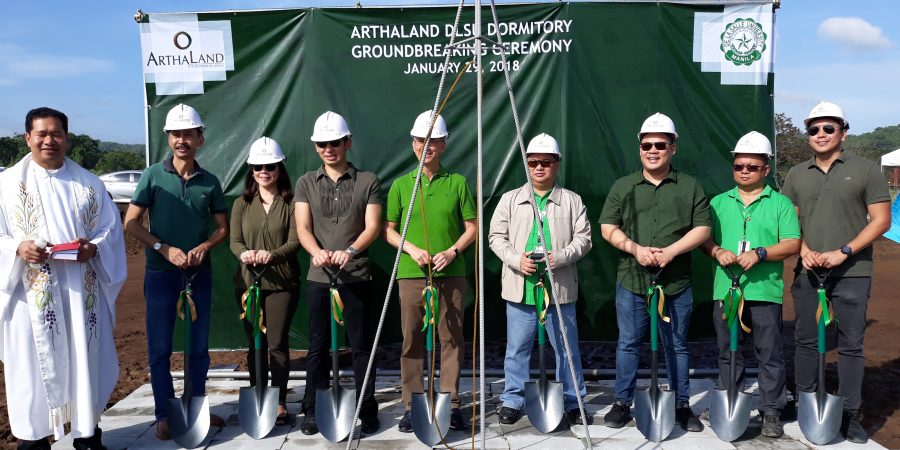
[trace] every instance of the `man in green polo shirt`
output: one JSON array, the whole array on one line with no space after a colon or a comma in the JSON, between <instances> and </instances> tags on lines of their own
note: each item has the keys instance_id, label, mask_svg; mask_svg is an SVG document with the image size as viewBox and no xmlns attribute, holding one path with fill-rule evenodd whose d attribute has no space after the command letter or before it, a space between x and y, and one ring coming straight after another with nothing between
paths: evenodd
<instances>
[{"instance_id":1,"label":"man in green polo shirt","mask_svg":"<svg viewBox=\"0 0 900 450\"><path fill-rule=\"evenodd\" d=\"M171 439L167 421L167 401L175 396L170 370L173 334L179 295L185 286L183 273L195 273L192 286L196 317L192 322L192 334L190 363L192 396L205 396L205 383L210 360L208 346L211 306L211 265L208 256L211 249L229 237L228 211L221 186L216 176L200 167L195 159L197 150L204 144L204 125L197 111L188 105L180 104L169 110L164 128L172 154L163 161L144 170L124 219L125 229L145 245L146 265L144 288L146 303L148 353L157 422L156 435L161 440ZM224 427L224 420L212 415L210 423L214 426ZM149 231L141 222L145 212L149 211ZM215 230L209 234L210 221L215 223Z\"/></svg>"},{"instance_id":2,"label":"man in green polo shirt","mask_svg":"<svg viewBox=\"0 0 900 450\"><path fill-rule=\"evenodd\" d=\"M782 324L783 260L797 253L800 246L800 228L796 213L790 200L764 183L770 171L771 144L768 138L754 130L741 138L734 149L733 174L737 186L713 198L710 204L714 220L713 235L700 248L715 259L714 297L713 321L717 335L719 352L718 362L719 368L718 388L726 389L728 381L730 346L730 330L723 316L723 301L732 285L730 277L722 267L729 266L735 276L743 273L740 284L745 302L739 311L744 311L740 322L752 329L754 348L759 370L758 383L762 401L762 435L775 438L784 435L779 415L785 404L785 371L781 330ZM744 368L743 353L738 351L736 359L738 379L732 381L742 390L744 382Z\"/></svg>"},{"instance_id":3,"label":"man in green polo shirt","mask_svg":"<svg viewBox=\"0 0 900 450\"><path fill-rule=\"evenodd\" d=\"M664 289L666 313L671 321L659 323L660 337L664 350L670 387L676 391L676 420L686 431L701 431L703 426L690 409L689 360L687 334L693 301L691 288L690 251L709 238L711 223L708 201L702 187L696 179L671 167L671 158L675 155L678 135L671 119L659 112L645 120L638 135L640 141L639 152L642 169L617 180L610 189L599 220L603 238L620 251L616 287L616 307L619 335L616 356L615 404L604 418L606 425L615 428L623 427L631 418L630 407L633 400L638 366L645 333L649 325L645 296L649 286L648 268L662 268L659 284Z\"/></svg>"},{"instance_id":4,"label":"man in green polo shirt","mask_svg":"<svg viewBox=\"0 0 900 450\"><path fill-rule=\"evenodd\" d=\"M421 181L414 205L408 210L417 171L413 170L395 180L389 191L386 210L385 239L395 247L399 247L401 238L397 228L410 215L409 227L403 247L397 276L400 301L403 338L401 364L402 398L406 411L398 426L401 432L411 432L411 393L424 393L422 378L425 334L422 330L422 322L425 311L422 298L425 285L424 271L432 271L439 298L439 321L437 331L440 337L441 359L440 391L451 394L450 429L465 430L468 425L459 408L458 388L461 362L464 354L463 321L463 296L468 286L465 261L460 255L474 240L476 232L474 200L463 175L449 172L440 165L440 158L446 148L446 140L449 134L444 119L438 114L434 119L430 110L419 115L411 131L413 152L419 160L424 159Z\"/></svg>"},{"instance_id":5,"label":"man in green polo shirt","mask_svg":"<svg viewBox=\"0 0 900 450\"><path fill-rule=\"evenodd\" d=\"M847 441L864 444L869 437L859 422L861 389L865 366L863 343L872 270L872 242L890 228L890 199L886 181L877 165L855 155L843 153L841 145L846 137L849 125L840 106L830 102L821 102L812 109L804 124L807 128L808 142L814 157L793 167L786 177L782 192L791 199L798 212L803 238L792 293L795 311L795 378L798 391L811 392L817 390L817 283L810 269L829 273L826 288L837 318L839 392L843 397L844 414L841 429Z\"/></svg>"}]
</instances>

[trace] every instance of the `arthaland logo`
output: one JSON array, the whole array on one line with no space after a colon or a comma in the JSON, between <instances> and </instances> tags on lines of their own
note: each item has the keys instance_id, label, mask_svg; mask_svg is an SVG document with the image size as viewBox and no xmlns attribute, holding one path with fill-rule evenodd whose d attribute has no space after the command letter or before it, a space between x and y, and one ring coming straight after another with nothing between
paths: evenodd
<instances>
[{"instance_id":1,"label":"arthaland logo","mask_svg":"<svg viewBox=\"0 0 900 450\"><path fill-rule=\"evenodd\" d=\"M150 52L146 62L146 67L157 66L183 66L199 68L224 68L225 56L224 51L218 51L221 46L211 46L207 45L207 50L201 50L196 52L190 48L194 40L190 33L183 31L177 31L172 38L172 42L174 49L169 49L169 52L163 51L159 53Z\"/></svg>"},{"instance_id":2,"label":"arthaland logo","mask_svg":"<svg viewBox=\"0 0 900 450\"><path fill-rule=\"evenodd\" d=\"M759 61L766 49L766 40L767 36L760 24L750 18L744 19L739 18L733 22L726 25L725 31L721 35L721 44L720 48L724 54L725 58L738 66L742 65L749 66L756 61Z\"/></svg>"},{"instance_id":3,"label":"arthaland logo","mask_svg":"<svg viewBox=\"0 0 900 450\"><path fill-rule=\"evenodd\" d=\"M156 84L156 95L179 95L204 93L204 82L227 80L227 71L234 71L234 61L230 21L199 21L195 14L162 14L150 16L150 22L141 24L141 45L144 76L146 82Z\"/></svg>"}]
</instances>

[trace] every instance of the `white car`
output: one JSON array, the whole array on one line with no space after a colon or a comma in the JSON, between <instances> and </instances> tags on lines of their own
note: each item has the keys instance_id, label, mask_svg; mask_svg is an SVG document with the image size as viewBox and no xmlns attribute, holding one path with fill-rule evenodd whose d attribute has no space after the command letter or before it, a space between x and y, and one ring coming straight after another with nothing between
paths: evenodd
<instances>
[{"instance_id":1,"label":"white car","mask_svg":"<svg viewBox=\"0 0 900 450\"><path fill-rule=\"evenodd\" d=\"M100 176L101 181L105 184L106 188L114 202L119 203L129 203L131 200L142 173L142 171L132 170L110 173Z\"/></svg>"}]
</instances>

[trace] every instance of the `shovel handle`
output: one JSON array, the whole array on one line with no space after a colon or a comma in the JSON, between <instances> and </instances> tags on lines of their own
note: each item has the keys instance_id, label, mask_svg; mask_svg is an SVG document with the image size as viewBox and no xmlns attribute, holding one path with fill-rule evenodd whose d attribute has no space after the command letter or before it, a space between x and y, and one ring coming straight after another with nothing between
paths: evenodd
<instances>
[{"instance_id":1,"label":"shovel handle","mask_svg":"<svg viewBox=\"0 0 900 450\"><path fill-rule=\"evenodd\" d=\"M651 306L650 311L650 327L651 347L651 351L656 352L658 349L658 316L657 312L658 308L658 290L654 290L651 296L650 302Z\"/></svg>"}]
</instances>

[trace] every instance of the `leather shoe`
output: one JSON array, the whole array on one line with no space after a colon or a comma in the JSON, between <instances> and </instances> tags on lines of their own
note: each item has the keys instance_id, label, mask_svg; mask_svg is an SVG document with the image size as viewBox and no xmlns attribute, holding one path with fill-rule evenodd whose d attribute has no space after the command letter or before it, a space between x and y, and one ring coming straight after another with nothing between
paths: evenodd
<instances>
[{"instance_id":1,"label":"leather shoe","mask_svg":"<svg viewBox=\"0 0 900 450\"><path fill-rule=\"evenodd\" d=\"M514 424L522 417L522 413L520 410L509 407L504 406L500 408L498 413L499 419L501 424L505 424L510 425Z\"/></svg>"},{"instance_id":2,"label":"leather shoe","mask_svg":"<svg viewBox=\"0 0 900 450\"><path fill-rule=\"evenodd\" d=\"M48 437L44 437L46 438L35 440L19 440L17 450L51 450L51 445Z\"/></svg>"},{"instance_id":3,"label":"leather shoe","mask_svg":"<svg viewBox=\"0 0 900 450\"><path fill-rule=\"evenodd\" d=\"M97 426L92 436L84 438L73 438L73 446L75 450L107 450L107 448L102 445L102 430Z\"/></svg>"},{"instance_id":4,"label":"leather shoe","mask_svg":"<svg viewBox=\"0 0 900 450\"><path fill-rule=\"evenodd\" d=\"M689 405L685 404L676 409L676 421L685 431L692 432L699 432L703 430L703 425L700 421L694 414Z\"/></svg>"},{"instance_id":5,"label":"leather shoe","mask_svg":"<svg viewBox=\"0 0 900 450\"><path fill-rule=\"evenodd\" d=\"M852 443L859 444L865 444L868 440L868 434L860 423L858 410L849 410L843 412L841 430L843 433L846 440Z\"/></svg>"},{"instance_id":6,"label":"leather shoe","mask_svg":"<svg viewBox=\"0 0 900 450\"><path fill-rule=\"evenodd\" d=\"M469 424L461 412L460 408L451 408L449 429L460 431L464 431L469 428Z\"/></svg>"},{"instance_id":7,"label":"leather shoe","mask_svg":"<svg viewBox=\"0 0 900 450\"><path fill-rule=\"evenodd\" d=\"M370 435L375 433L379 430L380 426L380 421L376 415L371 417L365 418L360 418L361 425L361 429L362 433Z\"/></svg>"},{"instance_id":8,"label":"leather shoe","mask_svg":"<svg viewBox=\"0 0 900 450\"><path fill-rule=\"evenodd\" d=\"M400 421L398 425L398 431L405 433L409 433L413 431L411 423L411 410L406 410Z\"/></svg>"},{"instance_id":9,"label":"leather shoe","mask_svg":"<svg viewBox=\"0 0 900 450\"><path fill-rule=\"evenodd\" d=\"M315 412L308 409L300 426L300 431L305 435L312 435L318 433L318 429L315 417Z\"/></svg>"},{"instance_id":10,"label":"leather shoe","mask_svg":"<svg viewBox=\"0 0 900 450\"><path fill-rule=\"evenodd\" d=\"M222 428L225 426L225 422L223 418L219 416L214 414L210 414L210 425L211 427Z\"/></svg>"},{"instance_id":11,"label":"leather shoe","mask_svg":"<svg viewBox=\"0 0 900 450\"><path fill-rule=\"evenodd\" d=\"M581 414L579 409L573 409L566 412L567 417L569 421L570 425L584 425L582 419ZM594 420L592 415L585 410L585 416L589 425L592 425Z\"/></svg>"},{"instance_id":12,"label":"leather shoe","mask_svg":"<svg viewBox=\"0 0 900 450\"><path fill-rule=\"evenodd\" d=\"M156 422L155 433L157 439L165 441L167 440L171 440L172 436L169 430L167 419L161 419Z\"/></svg>"}]
</instances>

